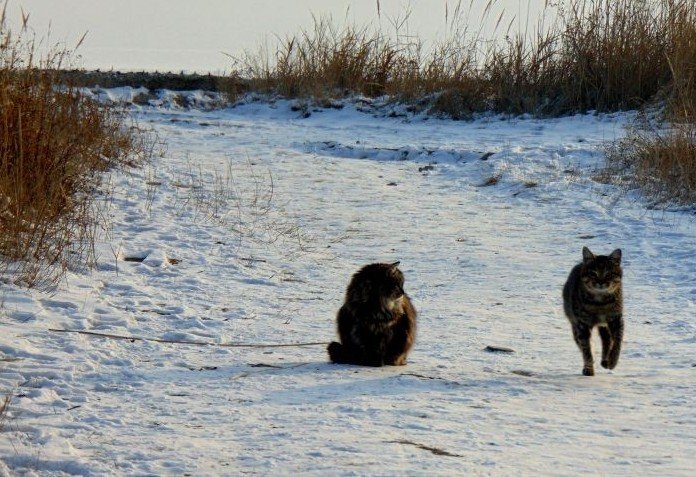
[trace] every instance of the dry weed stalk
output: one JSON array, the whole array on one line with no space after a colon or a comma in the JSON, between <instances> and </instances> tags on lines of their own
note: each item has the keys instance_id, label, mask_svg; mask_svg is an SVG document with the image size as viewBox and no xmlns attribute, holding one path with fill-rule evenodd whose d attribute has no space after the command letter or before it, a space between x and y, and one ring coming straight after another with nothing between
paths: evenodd
<instances>
[{"instance_id":1,"label":"dry weed stalk","mask_svg":"<svg viewBox=\"0 0 696 477\"><path fill-rule=\"evenodd\" d=\"M661 98L665 100L667 119L672 122L667 131L658 127L630 138L634 143L631 148L621 148L620 161L631 164L641 184L662 184L677 201L694 201L694 140L696 133L696 0L568 0L563 2L545 2L545 9L536 25L525 25L516 32L512 29L515 19L508 21L503 12L496 18L493 36L485 39L481 29L473 32L469 26L473 0L466 11L460 0L451 13L446 9L446 20L450 27L450 36L427 50L419 39L403 33L408 31L409 12L392 22L393 36L373 27L335 27L328 18L315 18L313 28L280 41L275 54L248 55L236 76L250 78L253 89L294 97L326 98L360 94L371 96L388 95L394 99L412 104L416 110L428 109L460 120L485 111L551 116L591 111L612 111L639 108ZM483 10L482 25L494 10L495 0L489 0ZM377 10L381 17L381 5L377 1Z\"/></svg>"},{"instance_id":2,"label":"dry weed stalk","mask_svg":"<svg viewBox=\"0 0 696 477\"><path fill-rule=\"evenodd\" d=\"M249 160L239 162L229 158L223 171L218 169L204 170L200 167L194 168L189 159L187 163L187 172L179 179L173 182L176 194L174 209L188 215L193 221L213 222L228 227L237 249L241 250L251 244L276 245L298 251L305 251L310 241L305 235L295 218L290 217L276 198L274 180L270 171L262 171Z\"/></svg>"},{"instance_id":3,"label":"dry weed stalk","mask_svg":"<svg viewBox=\"0 0 696 477\"><path fill-rule=\"evenodd\" d=\"M111 167L135 165L147 152L146 141L133 129L125 126L125 116L82 97L75 88L58 83L58 70L69 62L70 52L66 50L54 50L41 59L36 52L36 41L28 35L25 16L22 30L16 35L7 28L4 8L0 17L0 271L12 274L18 282L31 286L48 286L54 284L69 266L79 266L90 262L97 223L93 205L100 182L100 174Z\"/></svg>"}]
</instances>

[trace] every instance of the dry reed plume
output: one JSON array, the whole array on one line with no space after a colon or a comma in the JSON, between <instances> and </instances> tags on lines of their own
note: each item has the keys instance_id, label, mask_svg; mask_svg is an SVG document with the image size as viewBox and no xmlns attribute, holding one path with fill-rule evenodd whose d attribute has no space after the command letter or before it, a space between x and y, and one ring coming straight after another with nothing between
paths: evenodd
<instances>
[{"instance_id":1,"label":"dry reed plume","mask_svg":"<svg viewBox=\"0 0 696 477\"><path fill-rule=\"evenodd\" d=\"M635 172L641 183L664 184L678 201L693 201L695 196L694 117L696 110L696 1L692 0L571 0L563 2L548 2L538 23L514 32L515 20L509 21L501 14L495 23L494 40L466 27L468 14L461 1L449 17L451 36L427 49L419 39L405 34L409 13L391 21L395 34L388 34L378 28L350 26L336 27L328 18L315 18L314 27L279 41L276 51L247 55L237 76L247 78L253 90L277 93L287 97L327 98L360 94L370 96L388 95L392 99L458 119L468 118L478 112L492 111L506 113L552 116L590 111L613 111L639 108L658 100L664 100L667 118L673 125L668 132L642 133L630 148L623 148L619 155ZM484 17L491 15L496 0L490 0L484 8Z\"/></svg>"},{"instance_id":2,"label":"dry reed plume","mask_svg":"<svg viewBox=\"0 0 696 477\"><path fill-rule=\"evenodd\" d=\"M116 165L133 165L146 150L146 144L136 132L124 125L124 117L116 112L83 98L75 88L58 84L58 70L69 61L70 51L56 50L41 58L37 56L34 38L27 38L26 16L21 30L16 35L6 26L4 9L0 18L0 268L24 284L46 286L55 282L69 265L79 266L90 261L97 221L93 207L101 172Z\"/></svg>"}]
</instances>

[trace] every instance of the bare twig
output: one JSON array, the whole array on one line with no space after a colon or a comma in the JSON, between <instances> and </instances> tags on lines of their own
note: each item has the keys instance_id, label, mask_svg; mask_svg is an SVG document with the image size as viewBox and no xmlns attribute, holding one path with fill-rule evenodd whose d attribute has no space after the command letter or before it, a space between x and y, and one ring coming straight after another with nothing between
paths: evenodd
<instances>
[{"instance_id":1,"label":"bare twig","mask_svg":"<svg viewBox=\"0 0 696 477\"><path fill-rule=\"evenodd\" d=\"M183 344L201 346L232 347L255 348L299 347L312 346L325 346L329 344L328 342L281 343L266 344L250 343L219 343L203 341L185 340L173 340L156 338L121 335L80 330L60 329L49 328L50 332L73 333L96 337L119 340L125 340L133 342L138 341L154 342L172 344Z\"/></svg>"},{"instance_id":2,"label":"bare twig","mask_svg":"<svg viewBox=\"0 0 696 477\"><path fill-rule=\"evenodd\" d=\"M405 445L411 445L423 450L426 450L436 455L442 456L461 457L461 455L448 452L448 451L435 447L425 445L408 440L400 439L401 440L389 441L386 442L390 443L395 443Z\"/></svg>"}]
</instances>

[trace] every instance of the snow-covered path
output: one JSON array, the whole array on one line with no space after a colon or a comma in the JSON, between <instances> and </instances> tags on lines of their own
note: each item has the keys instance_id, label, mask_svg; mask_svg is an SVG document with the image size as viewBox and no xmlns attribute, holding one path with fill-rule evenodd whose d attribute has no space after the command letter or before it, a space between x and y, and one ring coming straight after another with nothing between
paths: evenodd
<instances>
[{"instance_id":1,"label":"snow-covered path","mask_svg":"<svg viewBox=\"0 0 696 477\"><path fill-rule=\"evenodd\" d=\"M689 213L648 212L644 203L620 196L613 187L590 179L601 160L601 143L622 134L626 116L501 121L497 118L469 122L373 117L353 109L315 112L303 120L283 102L211 112L146 109L135 113L142 123L151 123L168 145L166 153L153 166L113 177L112 228L99 245L100 268L88 275L73 274L53 297L4 285L0 343L0 392L14 396L0 440L0 473L33 472L43 475L236 475L243 474L276 475L690 475L696 465L696 223ZM351 274L364 263L397 260L406 276L406 287L420 313L418 339L407 366L372 369L328 364L324 347L240 348L123 341L46 331L61 328L164 339L233 343L326 342L334 338L334 317ZM561 308L560 289L584 244L600 254L623 248L627 330L622 360L612 373L598 367L595 378L581 377L581 360ZM513 347L512 355L486 352L486 345Z\"/></svg>"}]
</instances>

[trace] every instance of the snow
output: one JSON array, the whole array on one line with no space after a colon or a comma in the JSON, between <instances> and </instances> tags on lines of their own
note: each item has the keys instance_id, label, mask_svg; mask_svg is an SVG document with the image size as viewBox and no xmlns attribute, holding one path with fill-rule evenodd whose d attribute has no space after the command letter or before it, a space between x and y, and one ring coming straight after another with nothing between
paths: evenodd
<instances>
[{"instance_id":1,"label":"snow","mask_svg":"<svg viewBox=\"0 0 696 477\"><path fill-rule=\"evenodd\" d=\"M112 174L107 185L115 194L102 207L113 223L98 242L99 268L89 273L71 272L53 295L3 284L0 323L0 392L13 396L0 441L0 474L55 475L510 475L691 475L696 462L696 332L695 229L693 211L651 211L645 199L594 179L602 165L602 144L623 135L632 114L592 115L543 120L487 116L468 123L413 116L376 117L349 103L341 110L312 110L306 119L285 101L244 103L230 109L206 111L174 107L132 106L133 117L156 131L167 146L162 157L142 169ZM268 348L227 345L327 342L335 338L334 319L351 274L365 263L398 261L406 277L405 286L419 312L418 339L405 367L367 368L329 364L324 346ZM582 361L561 308L561 287L585 244L599 254L623 248L626 334L619 366L590 378L581 375ZM154 339L205 342L201 345L110 339L48 329L67 329ZM488 345L513 348L515 353L487 353ZM106 96L117 99L133 92L111 90Z\"/></svg>"}]
</instances>

